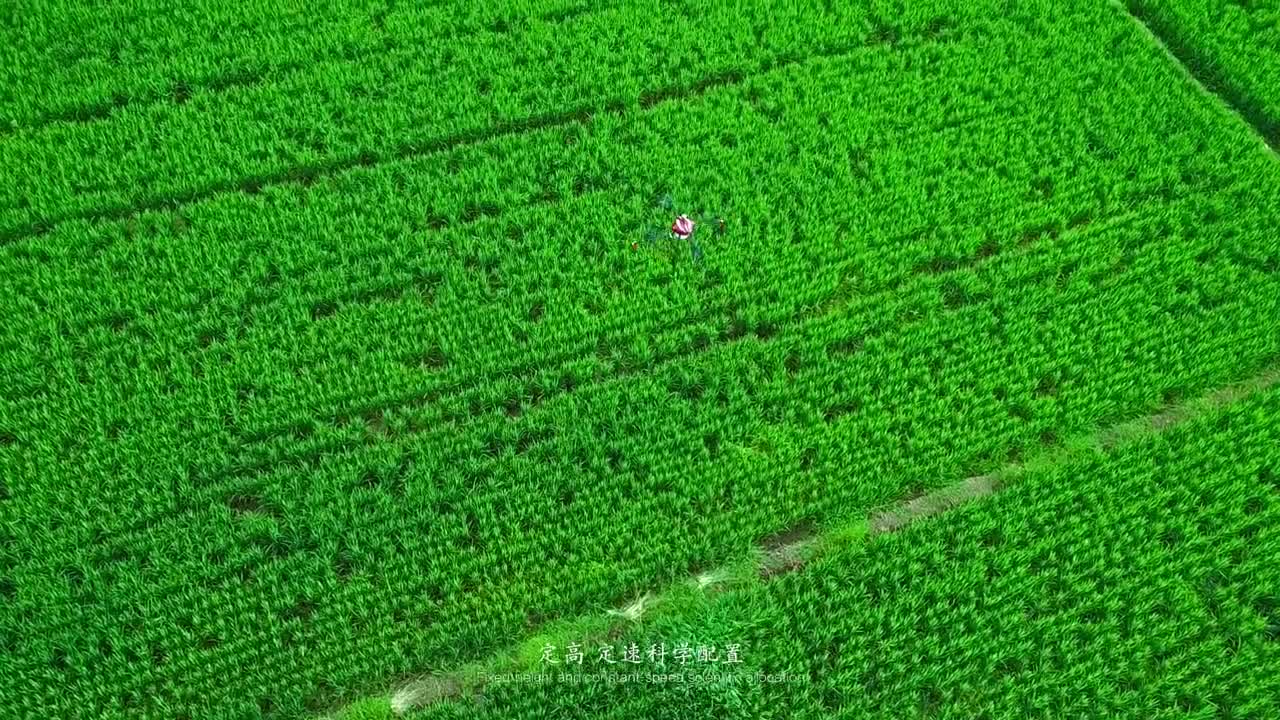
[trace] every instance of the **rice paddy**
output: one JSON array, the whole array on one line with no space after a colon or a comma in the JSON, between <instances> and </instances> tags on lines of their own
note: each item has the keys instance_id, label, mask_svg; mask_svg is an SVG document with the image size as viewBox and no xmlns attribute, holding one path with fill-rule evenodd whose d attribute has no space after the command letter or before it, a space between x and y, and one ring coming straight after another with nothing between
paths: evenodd
<instances>
[{"instance_id":1,"label":"rice paddy","mask_svg":"<svg viewBox=\"0 0 1280 720\"><path fill-rule=\"evenodd\" d=\"M456 3L192 3L179 11L144 0L103 8L65 0L28 11L5 9L0 122L0 646L0 712L14 718L621 717L1273 717L1280 713L1276 582L1280 336L1280 182L1275 3L1215 0L830 2ZM605 654L612 669L730 668L710 682L601 680Z\"/></svg>"}]
</instances>

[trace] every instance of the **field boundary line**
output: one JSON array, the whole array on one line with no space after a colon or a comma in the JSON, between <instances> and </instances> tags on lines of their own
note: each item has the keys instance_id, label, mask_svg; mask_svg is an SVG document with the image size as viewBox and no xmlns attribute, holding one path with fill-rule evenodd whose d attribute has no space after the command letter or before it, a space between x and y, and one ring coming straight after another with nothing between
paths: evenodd
<instances>
[{"instance_id":1,"label":"field boundary line","mask_svg":"<svg viewBox=\"0 0 1280 720\"><path fill-rule=\"evenodd\" d=\"M1193 71L1192 66L1204 67L1208 64L1193 56L1194 51L1175 38L1165 40L1165 35L1175 36L1164 23L1152 20L1143 10L1142 0L1108 0L1108 4L1122 13L1170 60L1189 83L1203 95L1217 102L1242 123L1268 152L1272 159L1280 162L1280 128L1257 107L1252 99L1229 86L1229 81L1220 73L1215 71L1204 73L1204 77Z\"/></svg>"},{"instance_id":2,"label":"field boundary line","mask_svg":"<svg viewBox=\"0 0 1280 720\"><path fill-rule=\"evenodd\" d=\"M851 522L820 528L805 523L759 541L749 557L669 585L664 591L645 593L627 606L577 618L552 620L541 630L499 653L451 671L429 673L402 679L386 696L367 698L348 707L361 713L376 708L396 716L439 703L479 698L489 677L529 671L539 663L544 644L564 639L585 643L611 641L652 615L679 611L730 588L755 585L801 569L817 557L833 549L874 539L994 494L1019 482L1025 476L1092 455L1105 454L1160 434L1280 384L1280 366L1272 364L1242 380L1220 386L1193 399L1166 406L1160 411L1084 434L1054 450L1049 450L985 475L970 477L876 509ZM334 720L353 719L345 707L322 716Z\"/></svg>"}]
</instances>

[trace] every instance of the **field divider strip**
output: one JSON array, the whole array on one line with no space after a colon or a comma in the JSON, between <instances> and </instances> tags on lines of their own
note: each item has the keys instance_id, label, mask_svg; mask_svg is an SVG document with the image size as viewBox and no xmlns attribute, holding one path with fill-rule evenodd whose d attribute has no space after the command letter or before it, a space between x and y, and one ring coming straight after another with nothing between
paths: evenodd
<instances>
[{"instance_id":1,"label":"field divider strip","mask_svg":"<svg viewBox=\"0 0 1280 720\"><path fill-rule=\"evenodd\" d=\"M1217 71L1207 69L1208 63L1195 56L1195 51L1177 39L1172 29L1143 11L1143 0L1108 0L1109 4L1129 19L1172 62L1191 85L1204 95L1219 103L1247 127L1274 159L1280 162L1280 123L1266 115L1253 99L1231 87L1227 78ZM1198 75L1193 67L1202 69Z\"/></svg>"},{"instance_id":2,"label":"field divider strip","mask_svg":"<svg viewBox=\"0 0 1280 720\"><path fill-rule=\"evenodd\" d=\"M614 640L654 612L679 611L682 602L729 589L759 583L802 568L820 555L843 546L868 541L996 493L1022 480L1027 475L1092 455L1103 454L1146 439L1280 384L1280 366L1271 366L1240 381L1219 387L1192 400L1168 406L1159 412L1116 424L1066 442L1059 448L1040 452L1022 463L1015 463L989 474L967 478L917 496L878 508L851 522L836 524L820 530L805 526L763 540L747 558L675 583L662 591L646 593L624 608L610 609L601 614L551 621L545 629L502 652L452 671L431 673L401 680L386 696L366 699L350 707L361 712L380 709L399 715L434 704L478 697L490 677L534 672L545 643L567 638L583 642ZM326 716L335 720L352 717L345 707Z\"/></svg>"}]
</instances>

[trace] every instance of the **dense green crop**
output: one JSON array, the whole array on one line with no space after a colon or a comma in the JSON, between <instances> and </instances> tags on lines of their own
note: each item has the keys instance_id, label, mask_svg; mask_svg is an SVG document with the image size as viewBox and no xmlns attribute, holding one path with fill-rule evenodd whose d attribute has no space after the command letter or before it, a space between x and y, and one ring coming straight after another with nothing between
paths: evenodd
<instances>
[{"instance_id":1,"label":"dense green crop","mask_svg":"<svg viewBox=\"0 0 1280 720\"><path fill-rule=\"evenodd\" d=\"M479 700L465 698L409 715L415 718L669 717L816 718L844 717L1029 718L1066 717L1152 718L1194 717L1271 718L1280 713L1280 570L1280 387L1107 454L1088 454L1028 473L996 496L895 533L822 554L802 570L711 597L696 609L663 615L610 641L587 643L582 663L566 662L568 641L518 674L494 674ZM649 659L648 648L681 645L716 647L716 659ZM607 663L598 648L611 647L614 661L632 644L647 650L641 663ZM727 648L736 645L740 664L728 663ZM697 684L698 673L725 678ZM607 683L605 673L634 676Z\"/></svg>"},{"instance_id":2,"label":"dense green crop","mask_svg":"<svg viewBox=\"0 0 1280 720\"><path fill-rule=\"evenodd\" d=\"M914 40L931 29L926 24L968 5L954 2L881 21L865 8L840 5L802 17L775 3L752 2L741 8L715 4L701 9L640 6L526 17L527 22L398 43L354 62L344 57L313 63L272 83L240 85L228 91L194 96L190 102L124 107L106 123L52 123L13 136L0 147L0 171L16 180L0 190L0 241L23 242L54 224L77 218L120 217L142 208L159 208L230 191L256 191L279 183L304 182L342 170L430 153L548 125L560 125L594 113L649 106L709 80L740 78L784 57L796 60L815 54L846 54L862 46ZM16 169L34 165L48 169L37 177L25 178Z\"/></svg>"},{"instance_id":3,"label":"dense green crop","mask_svg":"<svg viewBox=\"0 0 1280 720\"><path fill-rule=\"evenodd\" d=\"M556 618L626 603L645 590L745 555L763 538L804 523L820 524L1009 464L1048 445L1252 374L1280 359L1276 226L1280 168L1223 106L1197 92L1137 27L1107 5L939 1L922 3L655 3L575 9L565 3L508 4L456 18L443 7L388 12L378 38L365 36L363 11L320 8L299 28L266 3L244 13L261 32L243 43L209 40L210 53L137 30L119 36L141 59L82 89L31 69L2 111L19 126L0 140L0 587L0 714L16 717L295 717L384 688L394 678L482 659ZM161 55L173 51L184 78L256 58L264 79L170 98ZM49 41L64 27L39 14L10 27L10 57L62 66ZM684 240L647 241L645 229L702 209L725 218L724 230L698 229L699 257ZM117 94L130 99L99 118L54 117ZM106 26L83 44L96 57L116 44ZM207 3L197 29L209 34L229 16ZM175 21L155 19L155 34L175 33Z\"/></svg>"},{"instance_id":4,"label":"dense green crop","mask_svg":"<svg viewBox=\"0 0 1280 720\"><path fill-rule=\"evenodd\" d=\"M425 50L444 38L503 32L532 20L558 22L599 9L582 3L557 0L539 2L515 1L459 7L435 0L407 5L393 2L306 2L271 0L248 3L189 2L178 8L152 2L113 3L108 9L73 1L44 3L41 12L12 12L0 29L5 113L0 119L0 133L43 130L60 123L96 123L126 110L131 112L183 104L258 85L270 85L287 76L331 61L368 62L391 50Z\"/></svg>"}]
</instances>

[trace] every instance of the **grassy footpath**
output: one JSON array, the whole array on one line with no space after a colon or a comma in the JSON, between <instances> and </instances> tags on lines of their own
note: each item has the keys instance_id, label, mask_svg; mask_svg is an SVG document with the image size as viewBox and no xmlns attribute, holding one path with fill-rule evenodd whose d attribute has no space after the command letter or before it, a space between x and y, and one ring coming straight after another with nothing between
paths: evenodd
<instances>
[{"instance_id":1,"label":"grassy footpath","mask_svg":"<svg viewBox=\"0 0 1280 720\"><path fill-rule=\"evenodd\" d=\"M553 666L538 654L476 676L479 690L409 713L409 718L532 718L577 713L598 717L682 718L697 713L746 718L974 717L1013 718L1084 716L1167 718L1200 715L1261 719L1277 714L1280 626L1280 387L1271 388L1206 411L1160 434L1143 433L1112 449L1078 449L1007 478L998 494L886 535L828 544L799 571L775 577L736 576L730 589L710 594L691 592L622 633L592 635L586 628L551 639ZM668 656L663 665L647 656L649 647L716 646L719 663ZM368 700L340 717L391 717L391 701ZM615 661L633 644L646 650L642 663L606 665L600 658L599 647L610 647ZM570 642L585 647L582 664L565 663ZM738 645L741 664L728 664L727 647ZM634 677L604 681L605 672Z\"/></svg>"},{"instance_id":2,"label":"grassy footpath","mask_svg":"<svg viewBox=\"0 0 1280 720\"><path fill-rule=\"evenodd\" d=\"M1236 2L1231 0L1125 0L1124 5L1132 14L1151 29L1187 69L1212 92L1223 98L1252 125L1273 149L1280 148L1280 85L1274 81L1280 70L1280 5L1272 0Z\"/></svg>"}]
</instances>

